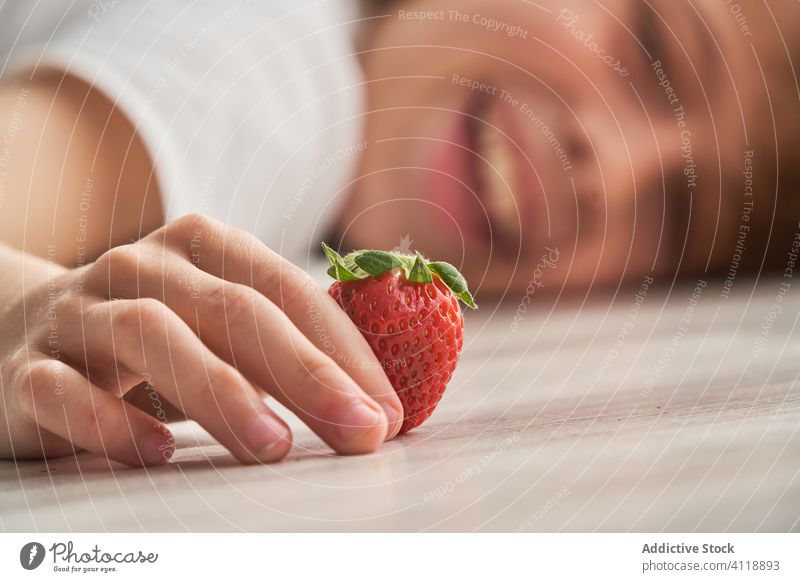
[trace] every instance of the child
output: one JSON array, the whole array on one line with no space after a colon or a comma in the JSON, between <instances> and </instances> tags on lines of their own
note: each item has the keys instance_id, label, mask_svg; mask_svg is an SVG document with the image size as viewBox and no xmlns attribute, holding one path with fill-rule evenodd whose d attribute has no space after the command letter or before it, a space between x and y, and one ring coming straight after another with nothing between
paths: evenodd
<instances>
[{"instance_id":1,"label":"child","mask_svg":"<svg viewBox=\"0 0 800 582\"><path fill-rule=\"evenodd\" d=\"M798 4L786 3L706 3L573 0L566 3L471 0L372 2L360 7L347 0L216 3L119 3L93 1L55 9L10 2L0 9L3 66L0 89L0 237L0 264L8 282L0 291L2 414L0 455L18 459L62 455L85 449L131 465L164 464L175 448L165 422L183 414L201 424L242 462L276 462L291 449L290 430L262 399L267 393L286 405L338 453L368 453L396 434L403 419L399 401L359 332L301 267L323 237L349 247L392 248L400 243L460 265L482 294L524 290L541 255L560 257L539 283L553 290L615 285L647 275L665 280L690 272L721 273L782 263L797 230L798 206L793 192L798 116L796 75ZM341 357L332 358L323 337Z\"/></svg>"}]
</instances>

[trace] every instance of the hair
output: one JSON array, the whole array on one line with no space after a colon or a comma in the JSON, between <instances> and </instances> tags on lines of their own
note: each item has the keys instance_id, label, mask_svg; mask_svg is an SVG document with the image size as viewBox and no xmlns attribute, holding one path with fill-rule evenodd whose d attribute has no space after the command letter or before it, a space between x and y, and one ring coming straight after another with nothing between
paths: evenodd
<instances>
[{"instance_id":1,"label":"hair","mask_svg":"<svg viewBox=\"0 0 800 582\"><path fill-rule=\"evenodd\" d=\"M399 4L399 0L362 0L361 3L364 11L368 14L372 14L387 10L391 5Z\"/></svg>"},{"instance_id":2,"label":"hair","mask_svg":"<svg viewBox=\"0 0 800 582\"><path fill-rule=\"evenodd\" d=\"M773 133L771 118L764 120L770 131L752 132L751 146L754 152L755 195L757 199L751 220L746 252L742 255L741 270L755 272L765 269L782 269L786 267L787 254L796 236L800 235L800 121L800 2L787 0L736 0L736 7L745 18L750 31L745 42L751 43L764 75L766 90L763 103L764 116L775 116L775 129ZM727 232L718 242L708 267L715 273L724 274L730 266L732 245L736 245L736 233ZM366 15L382 14L407 0L361 0L362 7ZM741 210L741 204L728 196L725 211L738 214ZM704 264L673 266L686 273L705 268ZM740 188L741 180L738 174L728 177L727 188ZM678 228L702 231L708 229L707 224L683 225ZM730 0L715 0L731 5ZM731 18L738 18L737 13L731 12ZM762 79L754 79L760 86Z\"/></svg>"},{"instance_id":3,"label":"hair","mask_svg":"<svg viewBox=\"0 0 800 582\"><path fill-rule=\"evenodd\" d=\"M767 94L764 105L765 124L771 129L774 116L774 131L764 132L762 140L754 145L758 148L757 156L770 152L769 160L774 166L760 163L757 202L756 223L753 227L755 248L751 250L746 267L757 272L763 263L765 269L786 269L787 255L796 237L800 234L800 3L777 0L769 2L754 0L739 1L743 12L748 14L748 24L752 30L753 47L764 75Z\"/></svg>"}]
</instances>

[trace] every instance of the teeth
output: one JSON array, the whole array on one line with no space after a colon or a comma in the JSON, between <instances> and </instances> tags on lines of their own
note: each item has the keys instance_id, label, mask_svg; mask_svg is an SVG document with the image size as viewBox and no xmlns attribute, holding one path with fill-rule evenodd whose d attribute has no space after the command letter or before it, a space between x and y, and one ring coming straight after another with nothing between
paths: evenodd
<instances>
[{"instance_id":1,"label":"teeth","mask_svg":"<svg viewBox=\"0 0 800 582\"><path fill-rule=\"evenodd\" d=\"M505 138L495 129L486 124L481 124L477 136L478 153L485 158L486 162L479 162L482 186L484 190L481 195L494 229L499 230L496 234L505 238L519 233L519 212L513 190L514 166Z\"/></svg>"}]
</instances>

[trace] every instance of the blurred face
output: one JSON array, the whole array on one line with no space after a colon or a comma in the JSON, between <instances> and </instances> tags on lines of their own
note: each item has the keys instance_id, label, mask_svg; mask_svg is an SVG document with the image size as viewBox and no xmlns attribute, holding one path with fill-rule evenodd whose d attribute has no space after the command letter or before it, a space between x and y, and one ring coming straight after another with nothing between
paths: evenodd
<instances>
[{"instance_id":1,"label":"blurred face","mask_svg":"<svg viewBox=\"0 0 800 582\"><path fill-rule=\"evenodd\" d=\"M376 20L363 58L369 100L366 127L368 145L349 203L339 225L347 247L396 248L406 236L411 249L461 265L475 287L496 292L528 286L533 270L547 260L540 279L554 288L612 284L622 279L636 279L675 264L705 264L715 239L738 220L739 208L732 211L720 195L729 176L739 176L745 161L745 128L758 107L758 73L747 36L725 2L688 2L669 0L570 0L531 2L520 0L413 0L392 5L387 17Z\"/></svg>"}]
</instances>

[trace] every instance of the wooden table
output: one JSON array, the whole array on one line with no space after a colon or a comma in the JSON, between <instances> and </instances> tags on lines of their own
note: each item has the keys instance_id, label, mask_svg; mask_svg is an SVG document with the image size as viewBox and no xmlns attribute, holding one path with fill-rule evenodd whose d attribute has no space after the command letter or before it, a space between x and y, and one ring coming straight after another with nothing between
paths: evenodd
<instances>
[{"instance_id":1,"label":"wooden table","mask_svg":"<svg viewBox=\"0 0 800 582\"><path fill-rule=\"evenodd\" d=\"M173 425L180 446L169 465L153 470L129 469L87 454L48 462L0 463L0 529L7 531L475 531L798 531L800 527L800 284L778 299L781 280L754 283L738 279L727 299L718 281L694 292L694 284L668 289L633 285L610 298L562 298L553 302L534 292L535 309L519 312L520 296L468 314L466 345L461 365L436 413L423 427L384 446L376 455L348 458L333 456L311 433L294 423L297 446L285 462L269 466L240 466L192 422Z\"/></svg>"}]
</instances>

